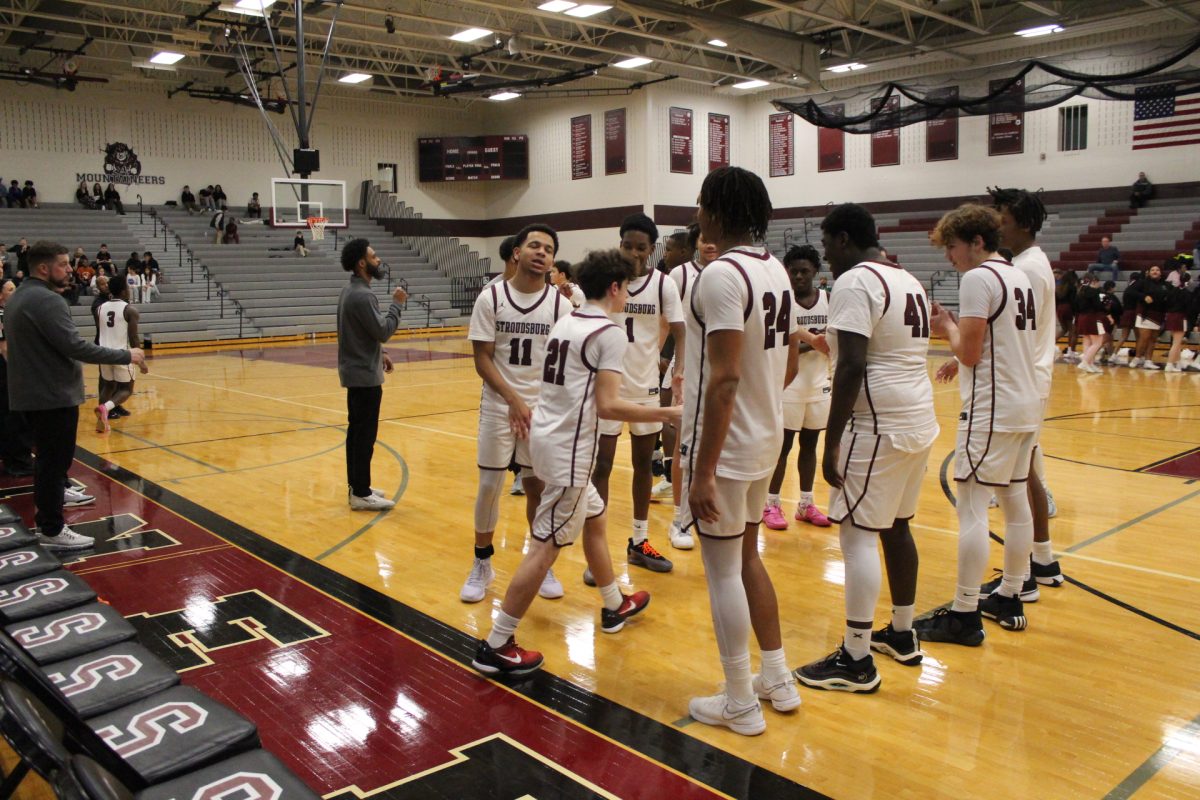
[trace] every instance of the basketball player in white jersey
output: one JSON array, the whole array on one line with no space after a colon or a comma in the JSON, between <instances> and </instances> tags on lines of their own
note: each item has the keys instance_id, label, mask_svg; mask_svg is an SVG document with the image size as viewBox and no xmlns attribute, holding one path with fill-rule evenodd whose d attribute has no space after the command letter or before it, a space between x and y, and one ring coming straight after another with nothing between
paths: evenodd
<instances>
[{"instance_id":1,"label":"basketball player in white jersey","mask_svg":"<svg viewBox=\"0 0 1200 800\"><path fill-rule=\"evenodd\" d=\"M531 522L541 496L541 483L532 473L529 452L529 425L538 400L546 342L554 323L572 311L571 303L545 281L558 246L557 234L545 224L533 223L516 235L513 247L518 266L512 279L486 286L474 304L468 337L472 344L476 371L484 381L481 398L478 443L479 487L475 507L475 549L472 569L459 594L463 602L481 601L494 577L491 559L505 472L513 458L522 470L527 517ZM561 597L564 590L551 571L547 573L541 596L552 599Z\"/></svg>"},{"instance_id":2,"label":"basketball player in white jersey","mask_svg":"<svg viewBox=\"0 0 1200 800\"><path fill-rule=\"evenodd\" d=\"M515 641L515 631L562 547L574 544L582 529L585 556L602 596L601 631L616 634L629 618L641 612L651 599L645 590L626 596L618 588L605 536L606 520L605 505L591 479L597 456L598 425L601 418L634 421L678 421L681 409L632 402L619 398L627 339L625 330L608 317L624 308L634 266L616 250L591 252L579 268L577 277L588 302L553 325L540 369L542 386L530 433L530 451L537 480L544 486L531 528L532 541L507 590L489 636L479 644L472 665L482 673L519 675L534 671L543 663L542 654L522 649Z\"/></svg>"},{"instance_id":3,"label":"basketball player in white jersey","mask_svg":"<svg viewBox=\"0 0 1200 800\"><path fill-rule=\"evenodd\" d=\"M791 247L783 261L790 278L794 295L797 328L795 334L798 351L797 374L785 389L783 398L784 440L769 488L762 523L772 530L784 530L789 526L781 507L780 493L793 440L798 434L800 443L797 465L801 496L794 514L795 519L820 527L829 527L831 523L817 507L813 496L818 438L828 419L831 388L828 351L825 335L828 318L828 295L815 287L814 280L820 264L820 255L809 245Z\"/></svg>"},{"instance_id":4,"label":"basketball player in white jersey","mask_svg":"<svg viewBox=\"0 0 1200 800\"><path fill-rule=\"evenodd\" d=\"M694 259L677 266L668 275L678 288L686 317L690 302L691 292L702 269L720 255L716 246L703 238L698 224L693 223L688 230L688 246L694 254ZM677 433L674 437L674 446L671 461L671 488L674 507L672 520L669 530L669 540L674 548L684 550L694 549L695 543L692 531L683 528L680 439ZM675 368L678 362L674 356L667 370L672 383L672 404L682 403L682 371Z\"/></svg>"},{"instance_id":5,"label":"basketball player in white jersey","mask_svg":"<svg viewBox=\"0 0 1200 800\"><path fill-rule=\"evenodd\" d=\"M97 313L99 345L107 348L129 350L140 346L138 331L139 311L129 302L130 286L126 281L112 281L110 291L110 299L99 306ZM101 364L100 369L100 388L95 412L97 419L96 432L105 433L110 431L109 416L113 409L130 398L133 392L135 378L133 365L111 365Z\"/></svg>"},{"instance_id":6,"label":"basketball player in white jersey","mask_svg":"<svg viewBox=\"0 0 1200 800\"><path fill-rule=\"evenodd\" d=\"M1025 486L1042 410L1036 375L1036 313L1033 287L1024 273L995 252L1000 245L1000 215L994 209L969 203L943 216L930 237L934 244L945 248L947 258L960 273L959 320L935 303L931 320L933 330L946 338L960 365L959 379L962 402L955 454L956 508L959 520L958 584L953 604L917 624L918 635L925 640L977 646L985 639L980 613L1010 630L1024 630L1027 624L1019 594L1029 561L1033 532L1030 508ZM994 593L980 598L980 582L988 557L988 501L993 490L1005 517L1003 581Z\"/></svg>"},{"instance_id":7,"label":"basketball player in white jersey","mask_svg":"<svg viewBox=\"0 0 1200 800\"><path fill-rule=\"evenodd\" d=\"M907 665L918 665L923 657L912 627L919 560L909 523L915 512L930 450L939 432L926 364L929 339L929 304L921 283L904 269L882 257L874 218L861 206L846 203L832 210L822 222L822 245L836 281L831 295L827 337L834 369L829 418L822 460L822 474L832 490L829 518L840 525L839 538L843 557L846 622L842 643L831 655L795 670L798 680L809 687L852 692L874 692L881 682L870 651L880 651ZM893 608L889 624L871 633L881 582L877 541L882 544Z\"/></svg>"},{"instance_id":8,"label":"basketball player in white jersey","mask_svg":"<svg viewBox=\"0 0 1200 800\"><path fill-rule=\"evenodd\" d=\"M645 214L637 213L626 218L619 229L621 253L635 264L636 276L630 283L625 307L612 315L612 320L626 331L627 346L621 398L644 405L658 405L659 381L658 358L665 324L675 341L677 354L682 354L684 333L683 316L678 294L662 272L648 268L647 262L658 237L657 227ZM657 572L669 572L674 566L648 541L649 513L653 477L652 464L655 443L662 426L658 421L629 423L632 464L633 526L626 550L628 563ZM609 481L618 438L626 425L620 420L604 420L600 425L601 436L597 464L593 479L602 499L608 503ZM591 577L585 571L584 581L591 584Z\"/></svg>"},{"instance_id":9,"label":"basketball player in white jersey","mask_svg":"<svg viewBox=\"0 0 1200 800\"><path fill-rule=\"evenodd\" d=\"M997 189L991 190L993 206L1000 214L1000 244L1015 253L1011 262L1027 276L1034 291L1036 330L1036 366L1038 394L1042 401L1042 419L1050 394L1056 348L1054 275L1048 257L1034 241L1048 215L1038 195L1021 189ZM1061 586L1065 580L1058 561L1054 559L1049 529L1049 518L1055 515L1053 496L1047 486L1041 444L1035 444L1030 473L1036 478L1027 481L1028 493L1033 516L1034 536L1031 567L1022 588L1022 600L1034 603L1039 597L1038 585ZM995 590L993 585L985 593Z\"/></svg>"},{"instance_id":10,"label":"basketball player in white jersey","mask_svg":"<svg viewBox=\"0 0 1200 800\"><path fill-rule=\"evenodd\" d=\"M769 699L776 711L794 710L801 702L783 650L775 588L758 554L757 535L768 483L782 440L782 397L795 323L791 286L785 268L759 243L765 236L772 210L767 190L758 176L738 167L723 167L710 172L702 184L697 217L703 237L723 254L705 267L693 283L687 313L687 340L680 455L683 461L684 527L699 534L718 649L726 681L723 692L689 700L689 714L700 723L723 726L743 735L760 735L766 727L759 699ZM752 675L748 641L752 626L762 654L762 672Z\"/></svg>"}]
</instances>

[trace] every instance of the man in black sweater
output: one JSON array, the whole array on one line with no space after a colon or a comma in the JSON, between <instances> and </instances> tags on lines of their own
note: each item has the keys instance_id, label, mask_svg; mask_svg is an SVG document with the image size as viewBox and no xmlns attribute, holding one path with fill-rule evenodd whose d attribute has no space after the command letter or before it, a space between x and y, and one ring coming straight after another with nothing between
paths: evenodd
<instances>
[{"instance_id":1,"label":"man in black sweater","mask_svg":"<svg viewBox=\"0 0 1200 800\"><path fill-rule=\"evenodd\" d=\"M63 523L64 486L74 454L78 421L78 407L84 398L81 362L144 365L144 353L139 347L127 351L99 347L84 340L72 320L69 309L60 292L68 286L71 271L67 248L52 242L39 241L28 251L29 275L6 305L5 330L8 341L9 397L11 410L24 412L30 426L38 455L35 467L35 518L41 544L51 549L68 550L91 548L93 538L76 533ZM76 505L90 502L86 495L69 490Z\"/></svg>"}]
</instances>

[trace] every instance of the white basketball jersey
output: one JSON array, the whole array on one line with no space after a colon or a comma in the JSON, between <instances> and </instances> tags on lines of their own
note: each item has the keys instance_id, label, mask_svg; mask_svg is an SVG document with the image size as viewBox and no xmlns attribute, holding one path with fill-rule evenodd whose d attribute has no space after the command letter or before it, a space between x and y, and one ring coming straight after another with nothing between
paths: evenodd
<instances>
[{"instance_id":1,"label":"white basketball jersey","mask_svg":"<svg viewBox=\"0 0 1200 800\"><path fill-rule=\"evenodd\" d=\"M861 262L837 278L830 298L829 331L830 358L836 375L838 332L856 333L869 338L864 381L852 413L850 430L876 434L923 432L936 428L932 389L926 362L929 340L929 303L921 283L904 269L886 262Z\"/></svg>"},{"instance_id":2,"label":"white basketball jersey","mask_svg":"<svg viewBox=\"0 0 1200 800\"><path fill-rule=\"evenodd\" d=\"M1037 391L1035 318L1030 315L1034 292L1029 280L1022 271L1003 259L987 261L963 274L960 284L960 318L979 318L988 320L981 359L974 367L961 367L959 378L962 405L959 427L973 434L988 435L992 432L1024 432L1037 430L1041 421L1041 398Z\"/></svg>"},{"instance_id":3,"label":"white basketball jersey","mask_svg":"<svg viewBox=\"0 0 1200 800\"><path fill-rule=\"evenodd\" d=\"M681 453L689 469L694 468L697 447L702 435L704 403L711 371L706 336L722 330L737 330L743 333L740 358L740 380L734 400L732 418L715 474L734 480L750 481L768 476L774 468L782 442L782 399L789 338L796 328L790 280L782 264L763 248L742 247L733 249L703 268L694 282L687 314L687 337Z\"/></svg>"},{"instance_id":4,"label":"white basketball jersey","mask_svg":"<svg viewBox=\"0 0 1200 800\"><path fill-rule=\"evenodd\" d=\"M659 388L658 358L660 351L660 318L670 323L683 322L683 314L678 292L667 282L667 278L660 270L652 270L645 275L629 283L628 297L624 311L611 314L609 318L626 332L628 347L625 354L624 375L621 396L627 399L638 400L657 395Z\"/></svg>"},{"instance_id":5,"label":"white basketball jersey","mask_svg":"<svg viewBox=\"0 0 1200 800\"><path fill-rule=\"evenodd\" d=\"M588 304L556 322L550 334L541 371L542 382L539 401L534 411L530 435L530 455L536 476L551 486L586 486L591 477L596 457L598 430L595 397L597 373L602 370L621 372L627 344L625 333L596 305Z\"/></svg>"},{"instance_id":6,"label":"white basketball jersey","mask_svg":"<svg viewBox=\"0 0 1200 800\"><path fill-rule=\"evenodd\" d=\"M690 301L691 291L702 268L693 261L689 261L672 269L669 276L676 285L681 299L681 308L686 314Z\"/></svg>"},{"instance_id":7,"label":"white basketball jersey","mask_svg":"<svg viewBox=\"0 0 1200 800\"><path fill-rule=\"evenodd\" d=\"M100 305L97 313L99 324L99 343L101 347L126 350L130 349L128 330L128 323L125 317L125 311L128 304L123 300L110 300Z\"/></svg>"},{"instance_id":8,"label":"white basketball jersey","mask_svg":"<svg viewBox=\"0 0 1200 800\"><path fill-rule=\"evenodd\" d=\"M829 356L818 351L812 350L800 354L798 372L794 379L784 391L784 402L793 403L808 403L821 400L829 396L831 389ZM818 290L812 307L806 308L797 300L794 305L797 329L806 330L813 334L824 334L828 323L829 303L827 293Z\"/></svg>"},{"instance_id":9,"label":"white basketball jersey","mask_svg":"<svg viewBox=\"0 0 1200 800\"><path fill-rule=\"evenodd\" d=\"M501 375L526 404L531 407L537 403L547 338L555 322L570 312L572 304L549 284L531 295L515 291L510 281L502 281L485 288L477 298L473 309L468 338L472 341L495 342L493 362ZM504 412L508 403L485 383L482 390L481 411Z\"/></svg>"},{"instance_id":10,"label":"white basketball jersey","mask_svg":"<svg viewBox=\"0 0 1200 800\"><path fill-rule=\"evenodd\" d=\"M1049 397L1055 359L1057 354L1056 339L1057 335L1055 313L1055 279L1049 259L1041 248L1034 245L1013 257L1012 264L1026 275L1033 290L1033 310L1025 310L1036 326L1035 340L1036 348L1035 354L1039 396L1044 399Z\"/></svg>"}]
</instances>

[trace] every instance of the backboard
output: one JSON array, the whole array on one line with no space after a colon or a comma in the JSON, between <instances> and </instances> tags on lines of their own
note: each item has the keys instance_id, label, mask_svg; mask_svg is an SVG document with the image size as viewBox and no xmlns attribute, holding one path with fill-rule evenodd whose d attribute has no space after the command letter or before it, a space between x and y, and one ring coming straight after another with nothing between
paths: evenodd
<instances>
[{"instance_id":1,"label":"backboard","mask_svg":"<svg viewBox=\"0 0 1200 800\"><path fill-rule=\"evenodd\" d=\"M308 228L307 217L324 217L328 219L328 228L343 228L347 226L346 185L344 181L289 178L273 178L271 196L271 223L274 227L289 228Z\"/></svg>"}]
</instances>

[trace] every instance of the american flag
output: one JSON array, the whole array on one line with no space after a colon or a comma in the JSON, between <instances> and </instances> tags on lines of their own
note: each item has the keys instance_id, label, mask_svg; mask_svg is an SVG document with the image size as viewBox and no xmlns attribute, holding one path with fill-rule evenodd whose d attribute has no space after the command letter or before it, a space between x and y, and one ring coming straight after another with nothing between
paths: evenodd
<instances>
[{"instance_id":1,"label":"american flag","mask_svg":"<svg viewBox=\"0 0 1200 800\"><path fill-rule=\"evenodd\" d=\"M1132 149L1136 150L1196 144L1200 144L1200 96L1177 98L1172 84L1163 84L1136 89L1136 94L1146 96L1135 101L1135 106Z\"/></svg>"}]
</instances>

